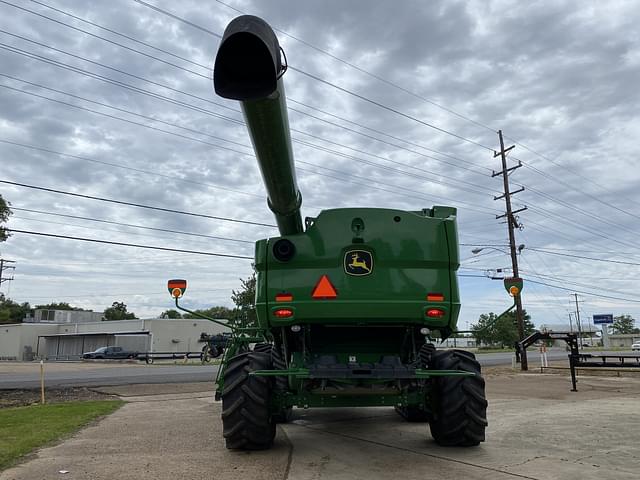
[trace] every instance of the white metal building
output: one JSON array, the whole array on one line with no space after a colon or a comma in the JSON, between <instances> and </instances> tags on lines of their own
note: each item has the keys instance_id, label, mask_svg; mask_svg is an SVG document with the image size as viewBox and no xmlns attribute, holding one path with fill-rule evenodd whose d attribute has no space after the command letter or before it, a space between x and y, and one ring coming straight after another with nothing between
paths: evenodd
<instances>
[{"instance_id":1,"label":"white metal building","mask_svg":"<svg viewBox=\"0 0 640 480\"><path fill-rule=\"evenodd\" d=\"M29 323L0 325L0 360L22 360L27 361L39 358L67 360L78 359L83 352L92 351L103 346L121 346L126 349L142 352L199 352L203 345L199 340L202 332L210 335L223 332L224 328L210 321L199 319L135 319L130 320L69 323Z\"/></svg>"}]
</instances>

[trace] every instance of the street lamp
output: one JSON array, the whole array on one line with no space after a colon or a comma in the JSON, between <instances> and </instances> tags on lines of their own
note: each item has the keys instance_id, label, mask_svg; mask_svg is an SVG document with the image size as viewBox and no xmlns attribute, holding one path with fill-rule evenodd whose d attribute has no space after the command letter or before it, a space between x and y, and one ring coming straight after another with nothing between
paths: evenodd
<instances>
[{"instance_id":1,"label":"street lamp","mask_svg":"<svg viewBox=\"0 0 640 480\"><path fill-rule=\"evenodd\" d=\"M486 249L489 249L498 251L502 253L507 254L507 252L501 249L489 246L484 247L476 248L475 248L471 250L471 253L475 255L481 252ZM525 246L524 244L520 244L517 248L518 253L521 253L523 249L524 250Z\"/></svg>"}]
</instances>

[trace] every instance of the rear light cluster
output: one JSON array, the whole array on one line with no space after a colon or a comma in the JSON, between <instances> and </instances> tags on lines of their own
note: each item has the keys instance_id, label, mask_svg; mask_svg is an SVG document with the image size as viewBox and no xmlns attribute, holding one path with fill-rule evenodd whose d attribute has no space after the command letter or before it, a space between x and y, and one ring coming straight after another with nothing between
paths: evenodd
<instances>
[{"instance_id":1,"label":"rear light cluster","mask_svg":"<svg viewBox=\"0 0 640 480\"><path fill-rule=\"evenodd\" d=\"M435 308L431 308L433 309L428 309L426 312L426 316L432 318L441 318L445 316L445 311L441 309Z\"/></svg>"},{"instance_id":2,"label":"rear light cluster","mask_svg":"<svg viewBox=\"0 0 640 480\"><path fill-rule=\"evenodd\" d=\"M274 311L273 313L276 318L289 318L293 316L293 310L288 308L282 308Z\"/></svg>"}]
</instances>

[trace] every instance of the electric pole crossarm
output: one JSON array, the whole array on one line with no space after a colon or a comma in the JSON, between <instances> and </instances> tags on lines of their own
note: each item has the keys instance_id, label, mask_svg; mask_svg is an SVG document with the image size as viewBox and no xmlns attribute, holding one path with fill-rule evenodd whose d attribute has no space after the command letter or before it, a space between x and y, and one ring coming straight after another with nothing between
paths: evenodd
<instances>
[{"instance_id":1,"label":"electric pole crossarm","mask_svg":"<svg viewBox=\"0 0 640 480\"><path fill-rule=\"evenodd\" d=\"M528 209L525 205L523 208L516 210L511 212L512 222L515 224L513 225L517 224L517 223L513 217L514 214L524 211ZM510 214L506 213L501 215L496 215L496 219L504 218L508 216Z\"/></svg>"},{"instance_id":2,"label":"electric pole crossarm","mask_svg":"<svg viewBox=\"0 0 640 480\"><path fill-rule=\"evenodd\" d=\"M517 169L521 167L522 165L520 161L519 164L515 166L508 168L506 168L506 164L504 170L497 172L493 171L492 176L493 177L495 177L501 175L505 175L512 171Z\"/></svg>"},{"instance_id":3,"label":"electric pole crossarm","mask_svg":"<svg viewBox=\"0 0 640 480\"><path fill-rule=\"evenodd\" d=\"M15 266L11 265L5 265L8 263L15 263L15 261L11 260L4 259L0 259L0 285L5 282L14 280L13 276L10 278L3 278L3 272L7 270L15 270Z\"/></svg>"},{"instance_id":4,"label":"electric pole crossarm","mask_svg":"<svg viewBox=\"0 0 640 480\"><path fill-rule=\"evenodd\" d=\"M505 149L503 148L500 152L496 152L494 149L494 158L495 158L503 154L505 154L505 155L511 150L515 148L515 145L513 145ZM502 131L499 131L499 135L500 133Z\"/></svg>"},{"instance_id":5,"label":"electric pole crossarm","mask_svg":"<svg viewBox=\"0 0 640 480\"><path fill-rule=\"evenodd\" d=\"M513 195L521 192L525 190L525 189L526 188L522 187L520 189L510 192L511 195ZM496 197L497 196L494 196L494 200L498 200L503 198L505 197L505 193L501 195Z\"/></svg>"}]
</instances>

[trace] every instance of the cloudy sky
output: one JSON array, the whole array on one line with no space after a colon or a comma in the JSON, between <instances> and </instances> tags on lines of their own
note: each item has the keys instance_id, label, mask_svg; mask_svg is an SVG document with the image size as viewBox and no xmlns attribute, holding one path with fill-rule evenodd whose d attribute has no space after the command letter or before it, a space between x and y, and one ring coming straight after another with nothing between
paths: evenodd
<instances>
[{"instance_id":1,"label":"cloudy sky","mask_svg":"<svg viewBox=\"0 0 640 480\"><path fill-rule=\"evenodd\" d=\"M637 2L381 1L211 1L118 0L110 1L0 1L0 180L167 209L273 225L259 173L237 104L214 95L210 70L223 28L240 12L258 15L275 27L292 69L285 76L304 216L316 216L321 209L352 206L383 207L413 210L442 204L458 207L461 250L462 329L486 311L502 311L510 302L500 282L486 277L498 268L509 268L506 225L495 217L503 212L501 178L490 175L501 166L491 150L499 148L497 129L504 130L507 145L515 144L508 165L523 164L511 176L512 189L526 188L513 197L523 228L517 232L522 276L527 279L523 300L536 325L566 323L575 306L571 292L577 292L582 318L601 313L640 315L636 291L640 262L637 238L640 231L640 143L640 6ZM15 233L0 249L3 258L16 260L15 281L2 283L2 290L15 300L34 304L61 301L98 311L119 300L140 316L155 316L172 305L165 286L168 278L188 278L190 285L186 299L190 306L231 305L229 294L251 271L251 260L147 250ZM0 183L0 192L14 207L9 229L251 257L255 239L277 234L274 228L129 206ZM476 256L470 250L488 245Z\"/></svg>"}]
</instances>

